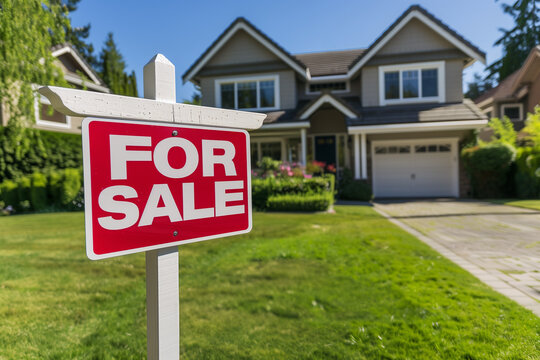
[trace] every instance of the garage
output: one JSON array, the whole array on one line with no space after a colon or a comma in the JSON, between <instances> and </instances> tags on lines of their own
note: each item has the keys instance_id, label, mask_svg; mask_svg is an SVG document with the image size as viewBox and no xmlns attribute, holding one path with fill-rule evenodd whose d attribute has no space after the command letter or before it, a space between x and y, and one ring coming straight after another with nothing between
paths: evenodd
<instances>
[{"instance_id":1,"label":"garage","mask_svg":"<svg viewBox=\"0 0 540 360\"><path fill-rule=\"evenodd\" d=\"M432 139L423 140L373 141L371 150L372 158L373 192L375 197L379 198L444 197L459 197L458 166L458 138Z\"/></svg>"}]
</instances>

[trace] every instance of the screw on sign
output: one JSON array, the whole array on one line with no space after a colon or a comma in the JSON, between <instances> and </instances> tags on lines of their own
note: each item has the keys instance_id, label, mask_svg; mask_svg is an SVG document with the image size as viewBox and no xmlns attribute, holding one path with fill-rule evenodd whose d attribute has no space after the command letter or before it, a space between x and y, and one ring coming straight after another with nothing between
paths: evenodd
<instances>
[{"instance_id":1,"label":"screw on sign","mask_svg":"<svg viewBox=\"0 0 540 360\"><path fill-rule=\"evenodd\" d=\"M48 86L40 88L39 92L50 100L54 109L66 115L83 117L83 148L85 187L85 210L87 254L92 259L99 259L142 251L146 251L147 359L179 359L179 305L178 250L176 245L248 232L251 228L251 206L249 136L245 129L258 129L267 115L255 113L175 103L175 66L159 53L143 68L145 99Z\"/></svg>"},{"instance_id":2,"label":"screw on sign","mask_svg":"<svg viewBox=\"0 0 540 360\"><path fill-rule=\"evenodd\" d=\"M84 151L87 240L87 253L89 258L98 259L223 236L250 232L251 226L249 136L246 131L192 126L180 126L142 122L86 118L83 123L83 147Z\"/></svg>"}]
</instances>

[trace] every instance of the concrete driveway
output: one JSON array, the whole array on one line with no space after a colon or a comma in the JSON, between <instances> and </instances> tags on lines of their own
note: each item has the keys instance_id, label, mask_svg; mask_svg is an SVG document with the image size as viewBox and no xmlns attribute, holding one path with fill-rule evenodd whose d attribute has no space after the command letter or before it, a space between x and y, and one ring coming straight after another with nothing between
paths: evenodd
<instances>
[{"instance_id":1,"label":"concrete driveway","mask_svg":"<svg viewBox=\"0 0 540 360\"><path fill-rule=\"evenodd\" d=\"M505 295L531 310L540 316L540 211L531 210L477 201L440 199L442 200L393 201L377 201L374 208L397 224L416 236L499 292Z\"/></svg>"}]
</instances>

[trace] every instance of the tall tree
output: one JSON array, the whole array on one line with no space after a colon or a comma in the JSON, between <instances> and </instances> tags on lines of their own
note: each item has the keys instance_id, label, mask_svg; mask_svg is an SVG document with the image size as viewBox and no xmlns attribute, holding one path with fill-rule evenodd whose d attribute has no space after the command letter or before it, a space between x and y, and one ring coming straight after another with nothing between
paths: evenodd
<instances>
[{"instance_id":1,"label":"tall tree","mask_svg":"<svg viewBox=\"0 0 540 360\"><path fill-rule=\"evenodd\" d=\"M503 11L513 17L515 23L513 28L509 29L499 29L504 34L497 40L494 45L503 47L503 57L487 67L488 74L487 78L490 79L497 77L499 82L521 67L524 61L532 48L540 43L540 10L539 6L540 0L517 0L512 4L501 4Z\"/></svg>"},{"instance_id":2,"label":"tall tree","mask_svg":"<svg viewBox=\"0 0 540 360\"><path fill-rule=\"evenodd\" d=\"M471 99L475 99L487 91L493 88L493 79L482 79L481 75L475 72L473 81L467 84L468 88L467 92L463 95L467 98Z\"/></svg>"},{"instance_id":3,"label":"tall tree","mask_svg":"<svg viewBox=\"0 0 540 360\"><path fill-rule=\"evenodd\" d=\"M82 56L90 65L94 67L98 65L97 59L94 53L94 48L91 43L87 42L90 32L91 26L90 24L80 27L72 27L70 19L68 15L77 10L80 0L49 0L54 4L62 9L62 18L59 19L64 29L65 36L62 42L69 42Z\"/></svg>"},{"instance_id":4,"label":"tall tree","mask_svg":"<svg viewBox=\"0 0 540 360\"><path fill-rule=\"evenodd\" d=\"M99 66L101 77L114 94L133 96L138 96L136 82L135 73L133 72L129 75L125 72L126 68L125 62L114 40L112 33L109 33L105 42L104 47L101 52L99 62Z\"/></svg>"}]
</instances>

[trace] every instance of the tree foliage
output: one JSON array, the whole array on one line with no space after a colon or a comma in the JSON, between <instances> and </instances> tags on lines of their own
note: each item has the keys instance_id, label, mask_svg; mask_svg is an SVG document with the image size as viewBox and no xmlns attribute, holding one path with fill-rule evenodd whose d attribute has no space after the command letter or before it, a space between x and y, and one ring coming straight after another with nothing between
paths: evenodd
<instances>
[{"instance_id":1,"label":"tree foliage","mask_svg":"<svg viewBox=\"0 0 540 360\"><path fill-rule=\"evenodd\" d=\"M62 42L65 35L65 27L69 26L69 22L65 15L62 7L47 0L28 0L24 1L10 0L3 0L0 12L0 100L4 108L3 114L9 118L8 125L19 128L26 128L34 121L34 96L33 85L41 84L66 85L61 72L54 64L54 59L50 50L52 44ZM20 135L14 140L24 142L24 136Z\"/></svg>"},{"instance_id":2,"label":"tree foliage","mask_svg":"<svg viewBox=\"0 0 540 360\"><path fill-rule=\"evenodd\" d=\"M138 96L136 79L134 71L129 76L126 72L126 64L114 40L112 33L109 33L105 42L104 47L101 52L99 61L100 73L103 80L114 94L133 96Z\"/></svg>"},{"instance_id":3,"label":"tree foliage","mask_svg":"<svg viewBox=\"0 0 540 360\"><path fill-rule=\"evenodd\" d=\"M463 95L467 98L471 99L475 99L487 91L493 88L493 79L482 79L481 75L475 72L473 81L467 84L468 88L467 92Z\"/></svg>"},{"instance_id":4,"label":"tree foliage","mask_svg":"<svg viewBox=\"0 0 540 360\"><path fill-rule=\"evenodd\" d=\"M493 130L492 143L501 143L509 145L515 148L517 143L517 133L514 128L513 124L507 116L504 116L502 119L498 118L491 118L487 126Z\"/></svg>"},{"instance_id":5,"label":"tree foliage","mask_svg":"<svg viewBox=\"0 0 540 360\"><path fill-rule=\"evenodd\" d=\"M510 29L499 29L503 34L495 43L494 45L503 47L503 57L493 63L487 68L488 74L487 79L497 77L499 82L503 80L508 76L521 67L524 61L532 48L540 43L540 13L539 6L540 0L517 0L512 4L501 4L503 11L514 18L515 25Z\"/></svg>"},{"instance_id":6,"label":"tree foliage","mask_svg":"<svg viewBox=\"0 0 540 360\"><path fill-rule=\"evenodd\" d=\"M63 17L69 21L63 21L61 25L64 27L65 38L61 42L67 42L71 44L91 66L97 66L98 64L96 56L94 54L94 46L85 40L89 37L91 25L87 24L81 27L75 27L71 26L71 22L68 17L69 14L77 10L80 0L49 0L54 4L62 9Z\"/></svg>"}]
</instances>

